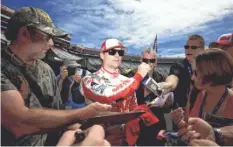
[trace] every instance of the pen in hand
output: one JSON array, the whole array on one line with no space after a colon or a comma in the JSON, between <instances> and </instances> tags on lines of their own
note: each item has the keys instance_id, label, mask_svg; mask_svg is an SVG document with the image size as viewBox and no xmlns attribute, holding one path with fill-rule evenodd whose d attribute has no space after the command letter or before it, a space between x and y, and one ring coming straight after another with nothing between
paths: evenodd
<instances>
[{"instance_id":1,"label":"pen in hand","mask_svg":"<svg viewBox=\"0 0 233 147\"><path fill-rule=\"evenodd\" d=\"M87 131L77 131L75 134L76 142L79 143L83 141L85 139Z\"/></svg>"}]
</instances>

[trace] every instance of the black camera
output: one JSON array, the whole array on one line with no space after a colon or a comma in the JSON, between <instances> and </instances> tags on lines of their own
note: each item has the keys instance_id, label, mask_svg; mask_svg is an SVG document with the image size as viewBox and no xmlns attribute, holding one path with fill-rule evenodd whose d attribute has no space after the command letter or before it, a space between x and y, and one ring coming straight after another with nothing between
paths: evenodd
<instances>
[{"instance_id":1,"label":"black camera","mask_svg":"<svg viewBox=\"0 0 233 147\"><path fill-rule=\"evenodd\" d=\"M75 74L76 70L77 69L73 67L69 67L67 68L68 74L68 76L71 76Z\"/></svg>"},{"instance_id":2,"label":"black camera","mask_svg":"<svg viewBox=\"0 0 233 147\"><path fill-rule=\"evenodd\" d=\"M71 76L75 74L76 73L82 77L85 76L86 72L86 70L78 67L69 67L67 68L68 74L68 76Z\"/></svg>"}]
</instances>

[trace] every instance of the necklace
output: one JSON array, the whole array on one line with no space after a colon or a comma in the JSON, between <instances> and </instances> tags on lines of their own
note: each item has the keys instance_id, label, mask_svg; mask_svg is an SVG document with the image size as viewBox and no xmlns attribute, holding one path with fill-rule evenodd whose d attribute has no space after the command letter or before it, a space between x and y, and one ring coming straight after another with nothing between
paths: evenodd
<instances>
[{"instance_id":1,"label":"necklace","mask_svg":"<svg viewBox=\"0 0 233 147\"><path fill-rule=\"evenodd\" d=\"M215 115L226 98L228 94L228 90L226 86L225 88L225 91L221 98L213 110L211 114ZM199 118L202 118L203 114L203 109L205 105L207 96L207 92L206 92L203 99L202 103L200 107L199 116Z\"/></svg>"}]
</instances>

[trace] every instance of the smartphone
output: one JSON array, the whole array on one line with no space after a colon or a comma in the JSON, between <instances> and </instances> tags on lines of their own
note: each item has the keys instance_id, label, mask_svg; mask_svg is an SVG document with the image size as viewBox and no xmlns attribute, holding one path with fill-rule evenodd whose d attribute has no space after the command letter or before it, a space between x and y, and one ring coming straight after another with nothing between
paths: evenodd
<instances>
[{"instance_id":1,"label":"smartphone","mask_svg":"<svg viewBox=\"0 0 233 147\"><path fill-rule=\"evenodd\" d=\"M163 93L162 92L159 88L157 83L153 78L149 77L149 78L143 81L144 86L146 87L157 96L159 96Z\"/></svg>"}]
</instances>

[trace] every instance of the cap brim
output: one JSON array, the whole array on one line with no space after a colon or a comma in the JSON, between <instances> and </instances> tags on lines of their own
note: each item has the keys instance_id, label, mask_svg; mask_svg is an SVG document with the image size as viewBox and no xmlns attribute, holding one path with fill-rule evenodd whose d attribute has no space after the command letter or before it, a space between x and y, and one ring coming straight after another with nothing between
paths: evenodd
<instances>
[{"instance_id":1,"label":"cap brim","mask_svg":"<svg viewBox=\"0 0 233 147\"><path fill-rule=\"evenodd\" d=\"M223 41L217 41L215 42L219 45L231 45L231 43Z\"/></svg>"},{"instance_id":2,"label":"cap brim","mask_svg":"<svg viewBox=\"0 0 233 147\"><path fill-rule=\"evenodd\" d=\"M54 31L52 35L55 37L67 37L69 34L65 32L65 31L58 28L54 28Z\"/></svg>"},{"instance_id":3,"label":"cap brim","mask_svg":"<svg viewBox=\"0 0 233 147\"><path fill-rule=\"evenodd\" d=\"M127 50L127 47L123 46L115 45L117 46L113 46L105 50L101 50L101 52L104 52L114 48L121 48L125 50Z\"/></svg>"},{"instance_id":4,"label":"cap brim","mask_svg":"<svg viewBox=\"0 0 233 147\"><path fill-rule=\"evenodd\" d=\"M45 33L53 36L54 37L67 37L69 34L63 30L59 28L53 27L48 27L38 26L40 27L37 26L36 28Z\"/></svg>"},{"instance_id":5,"label":"cap brim","mask_svg":"<svg viewBox=\"0 0 233 147\"><path fill-rule=\"evenodd\" d=\"M81 65L79 64L70 64L65 66L75 68L77 67L81 67Z\"/></svg>"}]
</instances>

